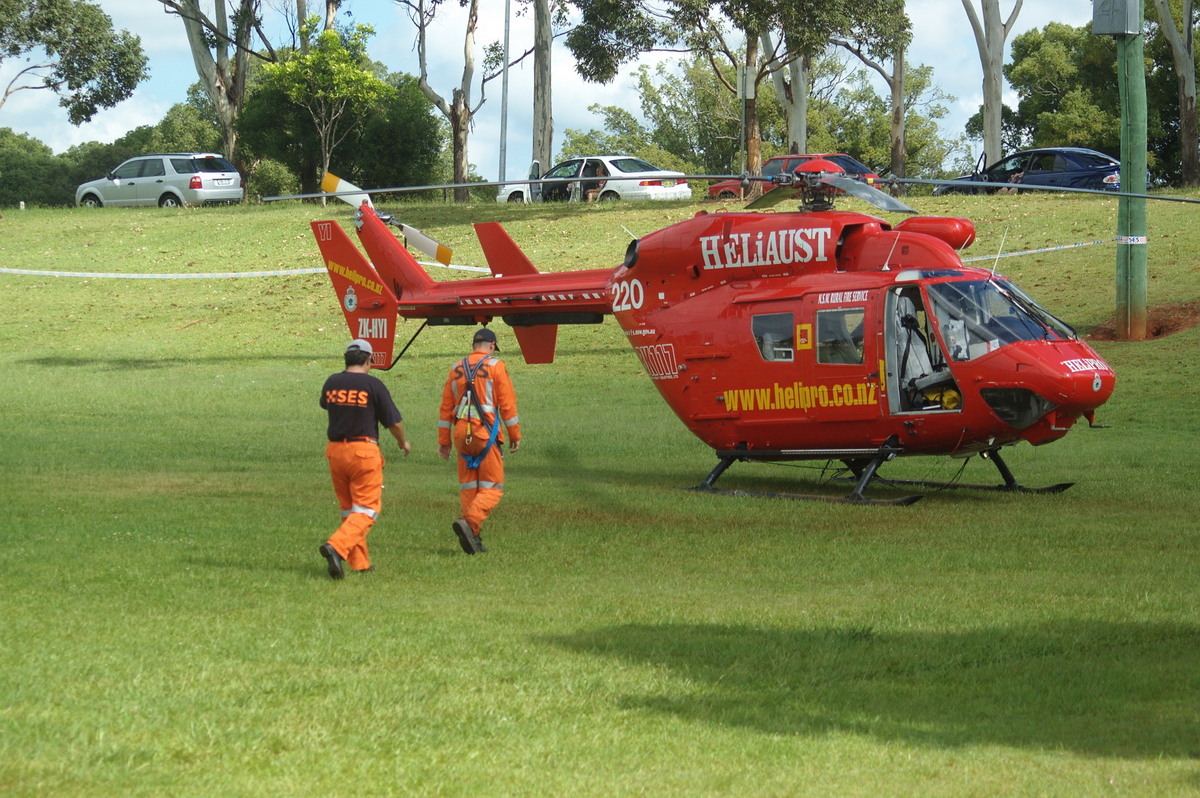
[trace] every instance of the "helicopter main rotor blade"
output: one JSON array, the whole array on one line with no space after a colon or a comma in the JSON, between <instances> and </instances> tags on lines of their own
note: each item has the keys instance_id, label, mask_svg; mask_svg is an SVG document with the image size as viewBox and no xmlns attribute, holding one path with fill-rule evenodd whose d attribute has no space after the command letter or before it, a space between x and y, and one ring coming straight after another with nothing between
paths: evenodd
<instances>
[{"instance_id":1,"label":"helicopter main rotor blade","mask_svg":"<svg viewBox=\"0 0 1200 798\"><path fill-rule=\"evenodd\" d=\"M1137 193L1088 188L1040 185L1039 184L979 181L950 179L942 180L911 178L890 178L879 181L888 185L897 184L945 186L961 190L947 193L971 193L978 188L1003 189L1014 189L1018 191L1036 191L1050 193L1073 193L1090 194L1118 198L1122 197L1199 204L1200 199L1159 194Z\"/></svg>"},{"instance_id":2,"label":"helicopter main rotor blade","mask_svg":"<svg viewBox=\"0 0 1200 798\"><path fill-rule=\"evenodd\" d=\"M858 180L843 176L824 177L821 182L832 185L845 192L868 202L885 211L917 214L916 210L896 198Z\"/></svg>"},{"instance_id":3,"label":"helicopter main rotor blade","mask_svg":"<svg viewBox=\"0 0 1200 798\"><path fill-rule=\"evenodd\" d=\"M858 180L841 175L824 175L817 182L839 189L846 193L868 202L884 211L914 214L918 212L899 200ZM746 210L772 207L780 203L801 198L806 190L814 188L802 178L796 182L783 183L774 187L747 205Z\"/></svg>"},{"instance_id":4,"label":"helicopter main rotor blade","mask_svg":"<svg viewBox=\"0 0 1200 798\"><path fill-rule=\"evenodd\" d=\"M745 206L747 210L772 207L778 204L799 198L803 192L804 186L793 184L791 185L778 185L767 191Z\"/></svg>"}]
</instances>

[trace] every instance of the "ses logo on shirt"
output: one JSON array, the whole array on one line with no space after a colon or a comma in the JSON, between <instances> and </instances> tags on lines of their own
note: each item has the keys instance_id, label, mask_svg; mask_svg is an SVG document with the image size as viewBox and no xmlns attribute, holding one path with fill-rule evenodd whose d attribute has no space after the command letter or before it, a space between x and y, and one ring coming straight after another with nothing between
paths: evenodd
<instances>
[{"instance_id":1,"label":"ses logo on shirt","mask_svg":"<svg viewBox=\"0 0 1200 798\"><path fill-rule=\"evenodd\" d=\"M326 404L335 405L357 407L364 407L368 405L370 396L369 392L361 390L355 390L340 389L336 390L326 390L325 395Z\"/></svg>"}]
</instances>

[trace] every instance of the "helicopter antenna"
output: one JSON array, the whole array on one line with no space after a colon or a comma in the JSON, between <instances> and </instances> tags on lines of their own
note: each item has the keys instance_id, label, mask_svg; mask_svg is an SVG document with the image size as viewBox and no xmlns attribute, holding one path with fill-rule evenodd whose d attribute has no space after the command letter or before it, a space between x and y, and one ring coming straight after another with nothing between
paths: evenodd
<instances>
[{"instance_id":1,"label":"helicopter antenna","mask_svg":"<svg viewBox=\"0 0 1200 798\"><path fill-rule=\"evenodd\" d=\"M996 256L993 262L993 265L991 270L992 278L995 277L998 262L1002 255L1008 232L1008 228L1006 227Z\"/></svg>"},{"instance_id":2,"label":"helicopter antenna","mask_svg":"<svg viewBox=\"0 0 1200 798\"><path fill-rule=\"evenodd\" d=\"M884 271L890 271L890 259L895 250L899 240L899 233L893 237L892 245L885 260L882 269Z\"/></svg>"}]
</instances>

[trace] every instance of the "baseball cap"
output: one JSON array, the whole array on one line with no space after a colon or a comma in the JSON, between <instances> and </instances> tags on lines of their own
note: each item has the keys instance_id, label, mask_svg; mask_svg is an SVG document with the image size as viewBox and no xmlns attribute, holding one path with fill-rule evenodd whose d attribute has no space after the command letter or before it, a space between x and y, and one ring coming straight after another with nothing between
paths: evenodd
<instances>
[{"instance_id":1,"label":"baseball cap","mask_svg":"<svg viewBox=\"0 0 1200 798\"><path fill-rule=\"evenodd\" d=\"M496 351L500 351L495 333L491 330L487 328L482 328L476 332L473 338L473 343L486 342L490 342L496 344Z\"/></svg>"},{"instance_id":2,"label":"baseball cap","mask_svg":"<svg viewBox=\"0 0 1200 798\"><path fill-rule=\"evenodd\" d=\"M372 346L370 342L364 339L355 339L347 346L346 351L347 353L353 351L363 351L370 355L374 354Z\"/></svg>"}]
</instances>

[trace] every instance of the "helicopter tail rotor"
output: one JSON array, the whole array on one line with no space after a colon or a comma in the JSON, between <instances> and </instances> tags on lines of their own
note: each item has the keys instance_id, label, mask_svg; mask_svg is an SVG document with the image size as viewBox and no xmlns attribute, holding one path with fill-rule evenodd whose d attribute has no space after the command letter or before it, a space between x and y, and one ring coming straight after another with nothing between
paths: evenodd
<instances>
[{"instance_id":1,"label":"helicopter tail rotor","mask_svg":"<svg viewBox=\"0 0 1200 798\"><path fill-rule=\"evenodd\" d=\"M397 222L394 217L380 217L400 230L408 244L443 265L451 265L452 250L416 228ZM332 195L356 208L363 206L374 207L368 192L328 171L322 180L321 187L323 192Z\"/></svg>"}]
</instances>

